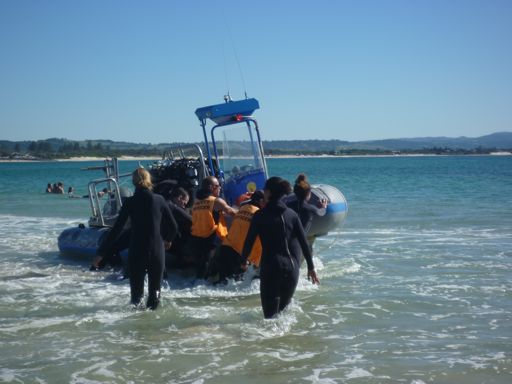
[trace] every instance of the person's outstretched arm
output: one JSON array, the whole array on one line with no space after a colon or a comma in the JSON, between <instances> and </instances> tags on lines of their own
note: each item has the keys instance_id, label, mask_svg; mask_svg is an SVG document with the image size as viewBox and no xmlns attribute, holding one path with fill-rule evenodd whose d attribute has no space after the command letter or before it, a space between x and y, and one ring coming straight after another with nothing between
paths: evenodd
<instances>
[{"instance_id":1,"label":"person's outstretched arm","mask_svg":"<svg viewBox=\"0 0 512 384\"><path fill-rule=\"evenodd\" d=\"M165 225L166 231L165 241L172 242L176 236L178 232L178 226L176 221L170 209L169 205L164 202L162 205L162 219Z\"/></svg>"},{"instance_id":2,"label":"person's outstretched arm","mask_svg":"<svg viewBox=\"0 0 512 384\"><path fill-rule=\"evenodd\" d=\"M251 221L248 232L246 237L242 251L242 263L246 263L248 258L250 255L255 241L259 233L258 222L259 224L259 212L256 212Z\"/></svg>"},{"instance_id":3,"label":"person's outstretched arm","mask_svg":"<svg viewBox=\"0 0 512 384\"><path fill-rule=\"evenodd\" d=\"M96 254L103 256L104 252L111 248L112 244L118 237L123 229L125 224L128 219L129 215L129 199L122 206L117 219L114 225L107 235L107 236L97 249Z\"/></svg>"},{"instance_id":4,"label":"person's outstretched arm","mask_svg":"<svg viewBox=\"0 0 512 384\"><path fill-rule=\"evenodd\" d=\"M316 273L312 257L311 251L309 247L305 233L299 218L297 216L294 220L294 231L296 236L298 240L307 264L308 272L308 279L311 279L312 284L319 284L319 279Z\"/></svg>"}]
</instances>

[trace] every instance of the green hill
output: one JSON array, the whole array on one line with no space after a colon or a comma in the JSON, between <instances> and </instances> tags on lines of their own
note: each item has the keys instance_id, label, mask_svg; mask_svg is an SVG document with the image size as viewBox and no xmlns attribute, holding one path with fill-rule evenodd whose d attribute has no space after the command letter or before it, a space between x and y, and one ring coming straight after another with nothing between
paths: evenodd
<instances>
[{"instance_id":1,"label":"green hill","mask_svg":"<svg viewBox=\"0 0 512 384\"><path fill-rule=\"evenodd\" d=\"M431 137L394 139L352 142L335 139L331 140L275 140L262 142L266 154L284 154L358 154L415 153L436 153L449 154L488 153L494 151L512 151L512 132L500 132L475 138L463 137L454 138L444 137ZM110 140L92 140L76 141L63 138L50 138L45 140L31 141L16 141L0 140L0 156L4 158L13 157L13 154L44 159L63 158L78 156L97 156L101 157L126 155L131 156L159 156L173 146L187 143L160 143L156 144L121 142Z\"/></svg>"}]
</instances>

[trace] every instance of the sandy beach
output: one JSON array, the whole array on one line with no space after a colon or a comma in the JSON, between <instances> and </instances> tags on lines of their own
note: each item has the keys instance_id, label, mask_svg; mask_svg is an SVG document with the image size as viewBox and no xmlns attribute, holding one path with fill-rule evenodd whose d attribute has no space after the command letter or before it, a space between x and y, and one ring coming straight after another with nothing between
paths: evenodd
<instances>
[{"instance_id":1,"label":"sandy beach","mask_svg":"<svg viewBox=\"0 0 512 384\"><path fill-rule=\"evenodd\" d=\"M57 159L54 161L60 161L64 162L67 161L71 162L90 161L101 161L105 160L105 157L70 157L72 158L62 159ZM120 156L117 160L124 161L134 161L138 160L142 161L155 160L160 160L161 156L148 157L126 156Z\"/></svg>"}]
</instances>

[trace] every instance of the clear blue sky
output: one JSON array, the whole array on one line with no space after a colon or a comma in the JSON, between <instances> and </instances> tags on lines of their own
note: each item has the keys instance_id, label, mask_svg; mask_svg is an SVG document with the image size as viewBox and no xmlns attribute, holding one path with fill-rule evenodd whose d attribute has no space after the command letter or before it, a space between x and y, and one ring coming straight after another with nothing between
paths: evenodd
<instances>
[{"instance_id":1,"label":"clear blue sky","mask_svg":"<svg viewBox=\"0 0 512 384\"><path fill-rule=\"evenodd\" d=\"M261 124L263 139L338 139L354 141L372 139L427 136L478 136L500 131L512 131L512 1L508 0L320 0L316 1L296 0L137 1L91 0L0 0L0 140L31 140L57 137L75 140L102 139L148 143L201 140L199 125L193 111L198 107L222 102L223 95L229 90L234 99L243 98L244 91L260 100L261 109L254 115Z\"/></svg>"}]
</instances>

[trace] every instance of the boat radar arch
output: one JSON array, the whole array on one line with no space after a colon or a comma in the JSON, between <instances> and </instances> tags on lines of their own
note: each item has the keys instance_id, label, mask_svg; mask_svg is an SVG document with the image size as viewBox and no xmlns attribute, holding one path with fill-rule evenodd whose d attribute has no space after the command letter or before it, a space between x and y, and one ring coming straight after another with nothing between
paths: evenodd
<instances>
[{"instance_id":1,"label":"boat radar arch","mask_svg":"<svg viewBox=\"0 0 512 384\"><path fill-rule=\"evenodd\" d=\"M237 122L242 117L247 117L252 116L253 112L259 108L259 102L254 98L250 98L233 102L230 98L227 98L225 103L218 104L197 108L195 112L196 115L201 122L201 125L206 125L207 118L211 120L216 124L221 125L228 123L230 121Z\"/></svg>"}]
</instances>

